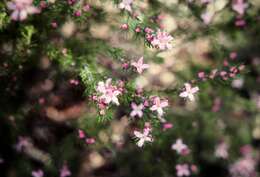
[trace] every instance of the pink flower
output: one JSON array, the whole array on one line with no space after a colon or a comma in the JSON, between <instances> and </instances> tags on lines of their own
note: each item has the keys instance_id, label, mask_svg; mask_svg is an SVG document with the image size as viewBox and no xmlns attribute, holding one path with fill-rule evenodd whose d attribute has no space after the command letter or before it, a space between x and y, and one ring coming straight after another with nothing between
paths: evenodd
<instances>
[{"instance_id":1,"label":"pink flower","mask_svg":"<svg viewBox=\"0 0 260 177\"><path fill-rule=\"evenodd\" d=\"M62 168L60 170L60 177L64 177L71 176L71 174L70 170L69 170L67 165L65 163Z\"/></svg>"},{"instance_id":2,"label":"pink flower","mask_svg":"<svg viewBox=\"0 0 260 177\"><path fill-rule=\"evenodd\" d=\"M256 177L256 172L255 165L256 167L256 162L253 158L249 157L245 157L240 159L230 166L229 171L231 175L231 177Z\"/></svg>"},{"instance_id":3,"label":"pink flower","mask_svg":"<svg viewBox=\"0 0 260 177\"><path fill-rule=\"evenodd\" d=\"M243 1L245 0L233 0L232 5L232 9L238 13L238 14L242 16L243 14L244 16L245 10L248 6L248 4Z\"/></svg>"},{"instance_id":4,"label":"pink flower","mask_svg":"<svg viewBox=\"0 0 260 177\"><path fill-rule=\"evenodd\" d=\"M124 9L130 12L132 11L132 7L131 6L133 2L133 0L122 0L122 1L119 5L119 7L120 9Z\"/></svg>"},{"instance_id":5,"label":"pink flower","mask_svg":"<svg viewBox=\"0 0 260 177\"><path fill-rule=\"evenodd\" d=\"M153 47L157 48L161 50L171 49L172 48L172 44L171 43L173 39L173 37L166 32L162 31L159 28L156 33L153 37L151 43L153 46Z\"/></svg>"},{"instance_id":6,"label":"pink flower","mask_svg":"<svg viewBox=\"0 0 260 177\"><path fill-rule=\"evenodd\" d=\"M140 59L136 62L132 62L131 65L135 67L138 73L141 74L145 68L146 69L150 67L149 66L148 64L144 64L143 61L143 57L139 58Z\"/></svg>"},{"instance_id":7,"label":"pink flower","mask_svg":"<svg viewBox=\"0 0 260 177\"><path fill-rule=\"evenodd\" d=\"M81 139L85 138L85 134L84 131L79 129L78 132L78 137Z\"/></svg>"},{"instance_id":8,"label":"pink flower","mask_svg":"<svg viewBox=\"0 0 260 177\"><path fill-rule=\"evenodd\" d=\"M44 175L43 171L40 169L36 171L32 171L32 176L35 177L43 177Z\"/></svg>"},{"instance_id":9,"label":"pink flower","mask_svg":"<svg viewBox=\"0 0 260 177\"><path fill-rule=\"evenodd\" d=\"M112 85L112 79L110 78L105 81L107 82L102 82L104 81L99 82L97 88L96 87L97 92L98 92L102 95L99 98L99 100L103 100L105 104L108 104L112 102L113 103L117 105L119 105L119 102L117 96L118 96L122 93L116 86Z\"/></svg>"},{"instance_id":10,"label":"pink flower","mask_svg":"<svg viewBox=\"0 0 260 177\"><path fill-rule=\"evenodd\" d=\"M128 28L128 24L125 23L123 24L119 27L123 30L127 30Z\"/></svg>"},{"instance_id":11,"label":"pink flower","mask_svg":"<svg viewBox=\"0 0 260 177\"><path fill-rule=\"evenodd\" d=\"M164 123L163 126L163 130L171 129L173 126L173 124L171 123Z\"/></svg>"},{"instance_id":12,"label":"pink flower","mask_svg":"<svg viewBox=\"0 0 260 177\"><path fill-rule=\"evenodd\" d=\"M134 131L134 134L136 138L138 138L137 146L140 147L142 147L143 146L145 142L152 142L153 140L152 136L150 134L151 129L149 128L145 128L143 131L143 133L138 131Z\"/></svg>"},{"instance_id":13,"label":"pink flower","mask_svg":"<svg viewBox=\"0 0 260 177\"><path fill-rule=\"evenodd\" d=\"M185 176L189 176L190 175L189 166L186 164L179 164L177 165L176 166L177 176L180 177Z\"/></svg>"},{"instance_id":14,"label":"pink flower","mask_svg":"<svg viewBox=\"0 0 260 177\"><path fill-rule=\"evenodd\" d=\"M183 84L185 85L185 91L181 92L179 96L182 97L186 98L187 97L188 97L190 101L194 101L195 100L194 95L195 93L199 91L199 88L197 86L192 88L190 84L188 83Z\"/></svg>"},{"instance_id":15,"label":"pink flower","mask_svg":"<svg viewBox=\"0 0 260 177\"><path fill-rule=\"evenodd\" d=\"M30 145L30 141L29 138L20 136L18 139L18 142L15 146L16 150L20 152L24 149L22 148L24 148Z\"/></svg>"},{"instance_id":16,"label":"pink flower","mask_svg":"<svg viewBox=\"0 0 260 177\"><path fill-rule=\"evenodd\" d=\"M94 144L95 143L95 139L93 138L86 138L85 142L88 144Z\"/></svg>"},{"instance_id":17,"label":"pink flower","mask_svg":"<svg viewBox=\"0 0 260 177\"><path fill-rule=\"evenodd\" d=\"M29 13L30 14L35 14L40 12L40 9L32 5L33 1L34 0L12 0L14 1L7 2L7 5L8 9L13 11L11 15L11 19L17 21L22 21L26 19Z\"/></svg>"},{"instance_id":18,"label":"pink flower","mask_svg":"<svg viewBox=\"0 0 260 177\"><path fill-rule=\"evenodd\" d=\"M130 114L131 118L132 117L138 116L140 119L143 115L143 111L142 111L144 107L144 105L142 103L138 105L137 105L134 103L131 104L132 110Z\"/></svg>"},{"instance_id":19,"label":"pink flower","mask_svg":"<svg viewBox=\"0 0 260 177\"><path fill-rule=\"evenodd\" d=\"M149 109L153 111L157 111L157 112L160 118L164 113L163 108L167 107L168 105L168 100L162 100L158 97L155 97L153 100L153 106Z\"/></svg>"},{"instance_id":20,"label":"pink flower","mask_svg":"<svg viewBox=\"0 0 260 177\"><path fill-rule=\"evenodd\" d=\"M215 152L215 156L220 158L227 159L229 155L228 153L228 149L229 147L227 143L223 142L222 142L216 146Z\"/></svg>"},{"instance_id":21,"label":"pink flower","mask_svg":"<svg viewBox=\"0 0 260 177\"><path fill-rule=\"evenodd\" d=\"M201 13L201 19L202 19L204 24L208 25L212 20L214 16L214 14L206 11L206 13L205 11L202 15Z\"/></svg>"},{"instance_id":22,"label":"pink flower","mask_svg":"<svg viewBox=\"0 0 260 177\"><path fill-rule=\"evenodd\" d=\"M172 148L174 151L175 149L178 154L182 154L186 149L188 149L187 145L184 144L182 140L183 139L177 139L175 143L176 144L173 144L171 148Z\"/></svg>"}]
</instances>

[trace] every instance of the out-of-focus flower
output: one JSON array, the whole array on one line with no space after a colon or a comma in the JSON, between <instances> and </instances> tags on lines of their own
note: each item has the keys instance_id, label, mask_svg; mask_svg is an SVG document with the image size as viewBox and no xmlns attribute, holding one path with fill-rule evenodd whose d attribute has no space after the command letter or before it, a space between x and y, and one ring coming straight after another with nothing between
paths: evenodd
<instances>
[{"instance_id":1,"label":"out-of-focus flower","mask_svg":"<svg viewBox=\"0 0 260 177\"><path fill-rule=\"evenodd\" d=\"M244 83L244 79L242 78L238 78L240 79L235 79L233 80L231 85L232 85L233 88L237 88L238 89L242 88Z\"/></svg>"},{"instance_id":2,"label":"out-of-focus flower","mask_svg":"<svg viewBox=\"0 0 260 177\"><path fill-rule=\"evenodd\" d=\"M201 15L201 19L202 19L204 24L208 25L212 20L214 16L214 13L206 11L207 12L202 13Z\"/></svg>"},{"instance_id":3,"label":"out-of-focus flower","mask_svg":"<svg viewBox=\"0 0 260 177\"><path fill-rule=\"evenodd\" d=\"M43 177L44 176L44 172L40 169L38 170L32 171L32 176L35 177Z\"/></svg>"},{"instance_id":4,"label":"out-of-focus flower","mask_svg":"<svg viewBox=\"0 0 260 177\"><path fill-rule=\"evenodd\" d=\"M64 177L71 176L71 172L68 167L67 164L64 164L60 170L60 177Z\"/></svg>"},{"instance_id":5,"label":"out-of-focus flower","mask_svg":"<svg viewBox=\"0 0 260 177\"><path fill-rule=\"evenodd\" d=\"M163 130L171 129L173 126L173 124L171 123L167 123L167 122L163 124Z\"/></svg>"},{"instance_id":6,"label":"out-of-focus flower","mask_svg":"<svg viewBox=\"0 0 260 177\"><path fill-rule=\"evenodd\" d=\"M168 100L162 100L158 97L154 97L156 98L153 98L153 105L150 109L150 110L155 111L157 111L159 117L161 117L164 113L163 108L167 107L168 105Z\"/></svg>"},{"instance_id":7,"label":"out-of-focus flower","mask_svg":"<svg viewBox=\"0 0 260 177\"><path fill-rule=\"evenodd\" d=\"M180 177L185 176L189 176L190 174L189 168L188 164L177 164L176 166L177 176Z\"/></svg>"},{"instance_id":8,"label":"out-of-focus flower","mask_svg":"<svg viewBox=\"0 0 260 177\"><path fill-rule=\"evenodd\" d=\"M81 139L85 138L85 134L83 130L78 130L78 137Z\"/></svg>"},{"instance_id":9,"label":"out-of-focus flower","mask_svg":"<svg viewBox=\"0 0 260 177\"><path fill-rule=\"evenodd\" d=\"M122 0L123 1L119 4L119 8L121 9L124 9L130 12L132 12L132 6L131 8L133 1L134 0Z\"/></svg>"},{"instance_id":10,"label":"out-of-focus flower","mask_svg":"<svg viewBox=\"0 0 260 177\"><path fill-rule=\"evenodd\" d=\"M94 144L96 142L94 138L86 138L85 142L88 144Z\"/></svg>"},{"instance_id":11,"label":"out-of-focus flower","mask_svg":"<svg viewBox=\"0 0 260 177\"><path fill-rule=\"evenodd\" d=\"M110 78L105 81L107 82L100 81L102 82L99 82L97 87L96 90L102 95L99 98L99 99L104 101L105 104L108 104L112 102L113 103L117 105L119 105L119 102L117 96L118 96L122 93L116 86L112 85L112 79Z\"/></svg>"},{"instance_id":12,"label":"out-of-focus flower","mask_svg":"<svg viewBox=\"0 0 260 177\"><path fill-rule=\"evenodd\" d=\"M138 116L140 119L143 115L143 111L142 111L144 107L144 105L142 103L138 105L135 104L137 103L133 103L131 104L132 110L130 114L131 118L132 117Z\"/></svg>"},{"instance_id":13,"label":"out-of-focus flower","mask_svg":"<svg viewBox=\"0 0 260 177\"><path fill-rule=\"evenodd\" d=\"M165 50L170 49L172 48L172 44L171 43L173 39L173 37L171 35L164 31L161 31L159 28L156 33L153 37L151 41L152 46L161 50Z\"/></svg>"},{"instance_id":14,"label":"out-of-focus flower","mask_svg":"<svg viewBox=\"0 0 260 177\"><path fill-rule=\"evenodd\" d=\"M245 157L240 159L230 166L229 171L232 177L256 177L256 171L255 167L256 165L256 161L251 157Z\"/></svg>"},{"instance_id":15,"label":"out-of-focus flower","mask_svg":"<svg viewBox=\"0 0 260 177\"><path fill-rule=\"evenodd\" d=\"M24 149L22 148L24 148L30 145L30 141L29 138L20 136L18 139L18 142L15 146L16 150L20 152Z\"/></svg>"},{"instance_id":16,"label":"out-of-focus flower","mask_svg":"<svg viewBox=\"0 0 260 177\"><path fill-rule=\"evenodd\" d=\"M177 139L175 143L176 144L174 144L170 147L178 153L178 154L182 154L186 149L188 149L187 145L183 143L182 139Z\"/></svg>"},{"instance_id":17,"label":"out-of-focus flower","mask_svg":"<svg viewBox=\"0 0 260 177\"><path fill-rule=\"evenodd\" d=\"M196 85L196 87L192 87L191 84L187 83L183 84L185 85L185 91L181 92L179 95L180 97L187 98L185 97L189 98L190 101L194 101L195 100L194 95L195 93L199 91L199 89Z\"/></svg>"},{"instance_id":18,"label":"out-of-focus flower","mask_svg":"<svg viewBox=\"0 0 260 177\"><path fill-rule=\"evenodd\" d=\"M38 7L33 6L33 0L15 0L7 2L7 5L8 9L13 11L11 15L11 19L17 21L22 21L26 19L29 13L30 14L35 14L40 12L40 9L36 8Z\"/></svg>"},{"instance_id":19,"label":"out-of-focus flower","mask_svg":"<svg viewBox=\"0 0 260 177\"><path fill-rule=\"evenodd\" d=\"M138 131L134 131L134 134L136 138L138 138L137 146L140 147L142 147L143 146L145 142L152 142L153 140L153 139L150 133L151 129L149 128L144 128L143 133Z\"/></svg>"},{"instance_id":20,"label":"out-of-focus flower","mask_svg":"<svg viewBox=\"0 0 260 177\"><path fill-rule=\"evenodd\" d=\"M233 0L232 3L232 9L235 11L240 15L244 15L245 11L245 10L248 6L248 4L243 1L245 0Z\"/></svg>"},{"instance_id":21,"label":"out-of-focus flower","mask_svg":"<svg viewBox=\"0 0 260 177\"><path fill-rule=\"evenodd\" d=\"M220 158L227 159L229 154L228 153L228 149L229 147L227 143L223 141L224 142L219 143L216 147L215 152L215 156Z\"/></svg>"},{"instance_id":22,"label":"out-of-focus flower","mask_svg":"<svg viewBox=\"0 0 260 177\"><path fill-rule=\"evenodd\" d=\"M149 68L149 65L148 64L144 64L143 61L143 57L141 57L138 61L134 62L131 63L131 65L135 67L138 73L140 74L144 71L142 70Z\"/></svg>"}]
</instances>

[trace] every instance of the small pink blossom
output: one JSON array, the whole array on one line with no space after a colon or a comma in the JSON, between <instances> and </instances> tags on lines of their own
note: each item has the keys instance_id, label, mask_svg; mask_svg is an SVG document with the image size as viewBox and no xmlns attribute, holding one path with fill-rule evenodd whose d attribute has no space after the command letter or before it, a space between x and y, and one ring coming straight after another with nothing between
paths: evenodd
<instances>
[{"instance_id":1,"label":"small pink blossom","mask_svg":"<svg viewBox=\"0 0 260 177\"><path fill-rule=\"evenodd\" d=\"M33 6L33 0L15 0L7 2L7 5L8 9L13 11L11 15L11 19L17 21L22 21L26 19L29 13L30 14L35 14L40 12L40 9L36 8L38 7Z\"/></svg>"},{"instance_id":2,"label":"small pink blossom","mask_svg":"<svg viewBox=\"0 0 260 177\"><path fill-rule=\"evenodd\" d=\"M32 172L32 176L35 177L43 177L44 176L44 172L40 169L39 170L35 171L37 170L33 171Z\"/></svg>"},{"instance_id":3,"label":"small pink blossom","mask_svg":"<svg viewBox=\"0 0 260 177\"><path fill-rule=\"evenodd\" d=\"M245 0L233 0L232 3L232 9L238 13L238 14L242 16L243 15L244 15L246 7L247 8L248 8L248 4L243 1Z\"/></svg>"},{"instance_id":4,"label":"small pink blossom","mask_svg":"<svg viewBox=\"0 0 260 177\"><path fill-rule=\"evenodd\" d=\"M133 103L131 104L132 110L130 114L131 118L132 117L138 116L140 119L143 115L143 111L142 110L144 109L144 105L142 103L138 105L135 103Z\"/></svg>"},{"instance_id":5,"label":"small pink blossom","mask_svg":"<svg viewBox=\"0 0 260 177\"><path fill-rule=\"evenodd\" d=\"M85 138L85 134L84 131L79 129L78 132L78 137L81 139Z\"/></svg>"},{"instance_id":6,"label":"small pink blossom","mask_svg":"<svg viewBox=\"0 0 260 177\"><path fill-rule=\"evenodd\" d=\"M125 23L121 25L120 28L120 29L124 30L128 30L129 27L128 24Z\"/></svg>"},{"instance_id":7,"label":"small pink blossom","mask_svg":"<svg viewBox=\"0 0 260 177\"><path fill-rule=\"evenodd\" d=\"M136 138L138 138L137 146L140 147L142 147L143 146L145 142L153 142L153 139L151 135L150 134L151 129L149 128L145 128L143 131L143 133L138 131L134 131L134 134Z\"/></svg>"},{"instance_id":8,"label":"small pink blossom","mask_svg":"<svg viewBox=\"0 0 260 177\"><path fill-rule=\"evenodd\" d=\"M164 31L161 31L159 28L156 33L153 37L151 41L152 46L161 50L165 50L170 49L172 48L172 44L171 43L173 39L173 37L171 35Z\"/></svg>"},{"instance_id":9,"label":"small pink blossom","mask_svg":"<svg viewBox=\"0 0 260 177\"><path fill-rule=\"evenodd\" d=\"M71 176L71 172L68 167L67 164L64 164L60 170L60 177L66 177Z\"/></svg>"},{"instance_id":10,"label":"small pink blossom","mask_svg":"<svg viewBox=\"0 0 260 177\"><path fill-rule=\"evenodd\" d=\"M85 4L83 7L83 11L86 12L88 12L90 9L90 5L89 4Z\"/></svg>"},{"instance_id":11,"label":"small pink blossom","mask_svg":"<svg viewBox=\"0 0 260 177\"><path fill-rule=\"evenodd\" d=\"M196 87L192 87L191 84L187 83L183 84L185 85L185 91L181 92L179 95L180 97L187 98L185 97L189 98L190 101L194 101L195 100L194 95L195 93L199 91L199 89L196 85Z\"/></svg>"},{"instance_id":12,"label":"small pink blossom","mask_svg":"<svg viewBox=\"0 0 260 177\"><path fill-rule=\"evenodd\" d=\"M171 123L164 123L163 126L163 130L171 129L173 126L173 124Z\"/></svg>"},{"instance_id":13,"label":"small pink blossom","mask_svg":"<svg viewBox=\"0 0 260 177\"><path fill-rule=\"evenodd\" d=\"M176 166L177 176L180 177L185 176L189 176L190 174L189 168L188 164L179 164L177 165Z\"/></svg>"},{"instance_id":14,"label":"small pink blossom","mask_svg":"<svg viewBox=\"0 0 260 177\"><path fill-rule=\"evenodd\" d=\"M119 105L119 102L117 97L121 94L123 93L116 87L117 86L112 85L112 79L110 78L105 81L107 82L102 82L104 81L99 82L97 88L96 87L97 92L99 92L101 94L99 98L99 100L103 100L105 104L113 103L117 105Z\"/></svg>"},{"instance_id":15,"label":"small pink blossom","mask_svg":"<svg viewBox=\"0 0 260 177\"><path fill-rule=\"evenodd\" d=\"M149 66L148 64L144 64L143 61L143 57L142 57L140 58L139 59L139 60L135 62L132 62L131 65L135 67L138 73L141 74L145 68L146 69L150 67Z\"/></svg>"},{"instance_id":16,"label":"small pink blossom","mask_svg":"<svg viewBox=\"0 0 260 177\"><path fill-rule=\"evenodd\" d=\"M231 175L231 177L256 177L256 168L255 170L256 163L255 159L254 159L251 157L246 157L242 158L237 161L230 166L229 171Z\"/></svg>"},{"instance_id":17,"label":"small pink blossom","mask_svg":"<svg viewBox=\"0 0 260 177\"><path fill-rule=\"evenodd\" d=\"M123 1L119 4L119 8L121 9L124 9L130 12L132 12L132 6L131 8L133 1L134 0L122 0Z\"/></svg>"},{"instance_id":18,"label":"small pink blossom","mask_svg":"<svg viewBox=\"0 0 260 177\"><path fill-rule=\"evenodd\" d=\"M94 144L96 142L94 138L86 138L85 142L88 144Z\"/></svg>"},{"instance_id":19,"label":"small pink blossom","mask_svg":"<svg viewBox=\"0 0 260 177\"><path fill-rule=\"evenodd\" d=\"M20 136L18 139L18 142L15 146L16 150L20 152L26 147L30 145L31 144L29 138Z\"/></svg>"},{"instance_id":20,"label":"small pink blossom","mask_svg":"<svg viewBox=\"0 0 260 177\"><path fill-rule=\"evenodd\" d=\"M156 98L153 98L153 104L151 108L149 109L153 111L157 111L157 112L160 118L164 113L163 108L167 107L168 105L168 100L162 100L158 97L154 97Z\"/></svg>"},{"instance_id":21,"label":"small pink blossom","mask_svg":"<svg viewBox=\"0 0 260 177\"><path fill-rule=\"evenodd\" d=\"M214 16L214 14L210 12L207 11L201 14L201 19L202 19L204 24L208 25L212 20Z\"/></svg>"},{"instance_id":22,"label":"small pink blossom","mask_svg":"<svg viewBox=\"0 0 260 177\"><path fill-rule=\"evenodd\" d=\"M188 150L188 146L187 145L183 143L182 139L177 139L175 143L176 144L174 144L170 147L178 153L178 154L182 154L182 152L186 150L187 148Z\"/></svg>"},{"instance_id":23,"label":"small pink blossom","mask_svg":"<svg viewBox=\"0 0 260 177\"><path fill-rule=\"evenodd\" d=\"M220 158L227 159L229 155L228 150L229 147L228 144L223 141L224 142L219 143L216 147L215 152L215 156Z\"/></svg>"}]
</instances>

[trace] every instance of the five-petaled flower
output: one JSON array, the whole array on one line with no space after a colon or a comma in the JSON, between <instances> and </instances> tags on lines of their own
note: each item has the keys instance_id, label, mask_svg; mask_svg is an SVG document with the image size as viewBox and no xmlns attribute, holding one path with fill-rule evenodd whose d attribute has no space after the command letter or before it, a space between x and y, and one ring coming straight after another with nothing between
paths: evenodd
<instances>
[{"instance_id":1,"label":"five-petaled flower","mask_svg":"<svg viewBox=\"0 0 260 177\"><path fill-rule=\"evenodd\" d=\"M152 142L153 140L153 139L150 133L151 129L149 128L144 128L143 133L138 131L134 131L134 133L135 137L139 139L137 143L138 148L139 147L142 147L143 146L145 142Z\"/></svg>"},{"instance_id":2,"label":"five-petaled flower","mask_svg":"<svg viewBox=\"0 0 260 177\"><path fill-rule=\"evenodd\" d=\"M113 103L117 105L119 105L119 102L117 96L118 96L123 93L116 87L117 86L112 85L112 79L110 78L105 81L107 82L100 81L97 86L96 91L100 93L102 95L99 98L99 100L103 101L106 104L108 104L112 102Z\"/></svg>"},{"instance_id":3,"label":"five-petaled flower","mask_svg":"<svg viewBox=\"0 0 260 177\"><path fill-rule=\"evenodd\" d=\"M39 13L40 11L37 7L33 6L33 0L12 0L14 1L7 2L7 5L8 9L13 11L11 15L11 19L17 21L22 21L26 19L28 15L28 14L32 14Z\"/></svg>"},{"instance_id":4,"label":"five-petaled flower","mask_svg":"<svg viewBox=\"0 0 260 177\"><path fill-rule=\"evenodd\" d=\"M133 2L133 0L122 0L122 1L119 5L119 7L120 9L124 9L130 12L132 11L132 7L131 6Z\"/></svg>"},{"instance_id":5,"label":"five-petaled flower","mask_svg":"<svg viewBox=\"0 0 260 177\"><path fill-rule=\"evenodd\" d=\"M180 177L185 176L189 176L190 174L189 168L188 164L179 164L177 165L176 166L177 176Z\"/></svg>"},{"instance_id":6,"label":"five-petaled flower","mask_svg":"<svg viewBox=\"0 0 260 177\"><path fill-rule=\"evenodd\" d=\"M163 108L168 106L168 100L162 100L158 97L154 97L156 98L153 98L153 106L149 109L153 111L157 111L157 112L160 118L164 113Z\"/></svg>"},{"instance_id":7,"label":"five-petaled flower","mask_svg":"<svg viewBox=\"0 0 260 177\"><path fill-rule=\"evenodd\" d=\"M175 143L176 144L173 144L171 148L172 148L174 151L175 149L178 154L182 154L184 151L188 149L187 145L184 144L182 140L183 139L177 139Z\"/></svg>"},{"instance_id":8,"label":"five-petaled flower","mask_svg":"<svg viewBox=\"0 0 260 177\"><path fill-rule=\"evenodd\" d=\"M138 61L134 62L131 63L131 65L135 67L138 73L140 74L144 71L142 70L149 68L149 65L148 64L144 64L143 61L143 57L141 57Z\"/></svg>"},{"instance_id":9,"label":"five-petaled flower","mask_svg":"<svg viewBox=\"0 0 260 177\"><path fill-rule=\"evenodd\" d=\"M243 1L245 0L233 0L232 5L232 9L238 13L238 14L242 16L243 14L244 16L245 10L248 6L248 4Z\"/></svg>"},{"instance_id":10,"label":"five-petaled flower","mask_svg":"<svg viewBox=\"0 0 260 177\"><path fill-rule=\"evenodd\" d=\"M152 46L161 50L171 49L172 48L172 44L171 43L173 39L173 37L166 32L159 29L153 37L151 42Z\"/></svg>"},{"instance_id":11,"label":"five-petaled flower","mask_svg":"<svg viewBox=\"0 0 260 177\"><path fill-rule=\"evenodd\" d=\"M142 103L138 105L137 104L133 102L131 105L132 109L132 112L131 110L130 116L133 117L138 116L140 119L143 115L143 111L142 110L144 109L144 105Z\"/></svg>"},{"instance_id":12,"label":"five-petaled flower","mask_svg":"<svg viewBox=\"0 0 260 177\"><path fill-rule=\"evenodd\" d=\"M181 92L179 96L182 97L186 98L187 97L188 97L190 101L194 101L195 97L194 99L194 94L199 91L199 88L197 86L192 88L191 84L187 83L183 84L185 85L185 91Z\"/></svg>"}]
</instances>

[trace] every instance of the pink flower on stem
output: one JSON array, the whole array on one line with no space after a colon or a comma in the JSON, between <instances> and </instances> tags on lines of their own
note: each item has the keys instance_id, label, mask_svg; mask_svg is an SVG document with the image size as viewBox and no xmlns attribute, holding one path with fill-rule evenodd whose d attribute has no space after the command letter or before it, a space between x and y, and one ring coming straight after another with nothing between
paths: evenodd
<instances>
[{"instance_id":1,"label":"pink flower on stem","mask_svg":"<svg viewBox=\"0 0 260 177\"><path fill-rule=\"evenodd\" d=\"M123 1L119 4L119 8L121 9L124 9L130 12L132 12L132 6L131 8L133 1L134 0L122 0Z\"/></svg>"},{"instance_id":2,"label":"pink flower on stem","mask_svg":"<svg viewBox=\"0 0 260 177\"><path fill-rule=\"evenodd\" d=\"M132 117L138 116L140 119L143 115L143 111L142 110L144 109L144 105L142 103L138 105L135 103L133 103L131 104L132 110L130 114L131 118Z\"/></svg>"},{"instance_id":3,"label":"pink flower on stem","mask_svg":"<svg viewBox=\"0 0 260 177\"><path fill-rule=\"evenodd\" d=\"M189 98L190 101L194 101L195 100L194 95L195 93L199 91L199 89L196 85L196 87L192 87L191 84L187 83L183 84L185 85L185 91L181 92L179 95L180 97L187 98L185 97Z\"/></svg>"},{"instance_id":4,"label":"pink flower on stem","mask_svg":"<svg viewBox=\"0 0 260 177\"><path fill-rule=\"evenodd\" d=\"M154 97L156 98L153 98L153 104L151 108L149 109L152 111L157 111L157 112L160 118L164 113L163 108L167 107L168 105L168 100L162 100L158 97Z\"/></svg>"},{"instance_id":5,"label":"pink flower on stem","mask_svg":"<svg viewBox=\"0 0 260 177\"><path fill-rule=\"evenodd\" d=\"M151 135L150 134L151 129L149 128L145 128L143 131L143 133L138 131L134 131L134 134L136 138L138 138L137 146L140 147L142 147L143 146L145 142L153 142L153 139Z\"/></svg>"},{"instance_id":6,"label":"pink flower on stem","mask_svg":"<svg viewBox=\"0 0 260 177\"><path fill-rule=\"evenodd\" d=\"M99 98L99 100L103 100L105 104L108 104L112 102L113 103L117 105L119 105L119 102L117 96L118 96L123 93L116 87L117 86L112 85L112 79L110 78L106 80L106 82L101 81L100 83L99 81L97 88L96 87L97 92L98 92L102 95Z\"/></svg>"},{"instance_id":7,"label":"pink flower on stem","mask_svg":"<svg viewBox=\"0 0 260 177\"><path fill-rule=\"evenodd\" d=\"M143 61L143 57L142 57L140 58L139 59L139 60L135 62L132 62L131 65L135 67L138 73L141 74L145 68L146 69L150 67L149 66L148 64L144 64Z\"/></svg>"},{"instance_id":8,"label":"pink flower on stem","mask_svg":"<svg viewBox=\"0 0 260 177\"><path fill-rule=\"evenodd\" d=\"M60 170L60 177L64 177L71 176L71 172L66 164L64 164Z\"/></svg>"},{"instance_id":9,"label":"pink flower on stem","mask_svg":"<svg viewBox=\"0 0 260 177\"><path fill-rule=\"evenodd\" d=\"M187 145L183 143L182 139L177 139L175 143L176 144L174 144L170 147L178 153L178 154L182 154L184 151L188 149L188 146Z\"/></svg>"},{"instance_id":10,"label":"pink flower on stem","mask_svg":"<svg viewBox=\"0 0 260 177\"><path fill-rule=\"evenodd\" d=\"M129 28L128 24L125 23L123 24L119 27L123 30L128 30L128 26Z\"/></svg>"},{"instance_id":11,"label":"pink flower on stem","mask_svg":"<svg viewBox=\"0 0 260 177\"><path fill-rule=\"evenodd\" d=\"M15 0L7 2L7 5L8 9L13 11L11 15L11 19L17 21L22 21L26 19L29 13L30 14L35 14L40 12L40 9L36 8L38 7L33 6L33 0Z\"/></svg>"},{"instance_id":12,"label":"pink flower on stem","mask_svg":"<svg viewBox=\"0 0 260 177\"><path fill-rule=\"evenodd\" d=\"M189 176L190 174L189 168L188 164L179 164L177 165L176 166L177 176L180 177L185 176Z\"/></svg>"},{"instance_id":13,"label":"pink flower on stem","mask_svg":"<svg viewBox=\"0 0 260 177\"><path fill-rule=\"evenodd\" d=\"M245 0L233 0L232 3L232 9L240 15L243 16L245 12L245 10L248 6L248 4L243 1Z\"/></svg>"},{"instance_id":14,"label":"pink flower on stem","mask_svg":"<svg viewBox=\"0 0 260 177\"><path fill-rule=\"evenodd\" d=\"M44 176L44 172L40 169L39 170L35 171L37 170L33 171L31 172L33 173L31 173L33 177L43 177Z\"/></svg>"},{"instance_id":15,"label":"pink flower on stem","mask_svg":"<svg viewBox=\"0 0 260 177\"><path fill-rule=\"evenodd\" d=\"M163 126L163 130L171 129L173 126L173 124L171 123L164 123Z\"/></svg>"},{"instance_id":16,"label":"pink flower on stem","mask_svg":"<svg viewBox=\"0 0 260 177\"><path fill-rule=\"evenodd\" d=\"M173 39L173 37L166 32L165 31L161 31L159 28L156 33L151 40L151 42L152 46L161 50L165 50L170 49L172 48L172 44L171 43Z\"/></svg>"}]
</instances>

